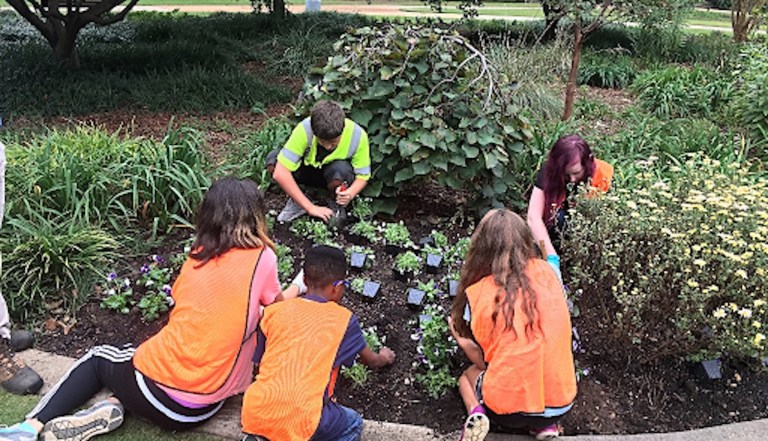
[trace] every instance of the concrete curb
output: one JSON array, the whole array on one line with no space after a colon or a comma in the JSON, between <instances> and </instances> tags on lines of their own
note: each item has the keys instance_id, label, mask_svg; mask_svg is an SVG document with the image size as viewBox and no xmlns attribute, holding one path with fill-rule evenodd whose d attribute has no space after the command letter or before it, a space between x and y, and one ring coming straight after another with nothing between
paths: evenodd
<instances>
[{"instance_id":1,"label":"concrete curb","mask_svg":"<svg viewBox=\"0 0 768 441\"><path fill-rule=\"evenodd\" d=\"M703 441L756 441L768 439L768 419L763 419L683 432L678 432L659 434L570 436L564 438L574 441ZM448 434L439 434L428 428L417 426L366 420L362 437L362 441L389 441L398 440L421 441L439 441L458 440L460 435L458 431ZM45 379L45 385L41 393L45 393L64 375L75 360L71 358L35 350L29 350L22 353L22 358ZM236 397L228 400L225 406L213 420L198 429L202 432L230 439L242 439L240 420L241 397ZM531 437L521 435L489 434L487 441L532 441ZM93 401L106 397L106 392L101 392ZM461 426L462 421L455 421L457 428Z\"/></svg>"}]
</instances>

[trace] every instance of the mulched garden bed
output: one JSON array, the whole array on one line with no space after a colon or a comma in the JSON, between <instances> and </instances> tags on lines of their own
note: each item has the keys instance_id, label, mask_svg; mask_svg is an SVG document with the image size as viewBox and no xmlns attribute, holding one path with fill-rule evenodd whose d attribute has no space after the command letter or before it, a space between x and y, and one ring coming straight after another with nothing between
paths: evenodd
<instances>
[{"instance_id":1,"label":"mulched garden bed","mask_svg":"<svg viewBox=\"0 0 768 441\"><path fill-rule=\"evenodd\" d=\"M667 432L762 418L768 414L768 374L733 362L724 362L722 379L713 381L704 378L693 370L693 365L679 361L668 361L650 368L612 357L617 348L600 347L601 331L582 318L573 319L581 337L582 352L576 354L578 368L582 372L576 406L562 422L567 434ZM395 280L392 273L393 257L384 252L381 245L374 245L376 264L360 276L381 282L380 299L366 303L360 296L348 291L343 303L355 312L365 327L376 325L378 336L386 336L386 345L395 351L397 358L394 366L372 372L365 387L355 388L341 376L336 391L339 401L358 410L368 419L423 425L445 432L459 429L465 415L461 399L454 389L438 400L427 397L415 380L416 343L411 337L417 327L418 312L406 308L406 288L414 285ZM167 315L154 322L144 323L136 311L126 316L99 307L99 300L92 300L77 314L77 323L66 336L53 320L40 327L39 349L77 358L95 344L104 343L142 342L163 326ZM463 200L462 195L427 186L408 189L397 215L387 221L404 220L415 242L433 229L442 230L452 242L467 235L466 225L456 210ZM285 225L276 225L272 234L280 243L292 246L295 270L300 266L302 250L311 245L308 241L294 236ZM271 191L268 195L268 208L278 211L285 201L284 196ZM419 275L421 282L434 278L445 291L444 268L439 275ZM458 375L467 362L460 355L455 357L454 373ZM174 242L165 249L155 250L159 254L177 252L179 246ZM443 305L448 309L451 301L445 298ZM349 245L342 235L342 245ZM590 302L583 300L582 309Z\"/></svg>"}]
</instances>

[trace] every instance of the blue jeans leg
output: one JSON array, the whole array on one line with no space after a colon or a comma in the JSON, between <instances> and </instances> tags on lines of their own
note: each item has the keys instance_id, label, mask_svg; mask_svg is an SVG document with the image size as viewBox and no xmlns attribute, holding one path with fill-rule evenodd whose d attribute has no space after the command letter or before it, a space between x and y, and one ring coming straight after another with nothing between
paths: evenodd
<instances>
[{"instance_id":1,"label":"blue jeans leg","mask_svg":"<svg viewBox=\"0 0 768 441\"><path fill-rule=\"evenodd\" d=\"M345 413L347 422L345 430L339 435L338 441L358 441L361 437L363 421L360 415L354 410L347 407L341 406Z\"/></svg>"}]
</instances>

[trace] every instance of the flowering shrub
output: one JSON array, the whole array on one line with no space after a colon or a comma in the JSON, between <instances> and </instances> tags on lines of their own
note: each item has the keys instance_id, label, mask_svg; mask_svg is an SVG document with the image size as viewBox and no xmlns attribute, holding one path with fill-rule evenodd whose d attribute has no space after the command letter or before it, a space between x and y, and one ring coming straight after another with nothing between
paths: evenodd
<instances>
[{"instance_id":1,"label":"flowering shrub","mask_svg":"<svg viewBox=\"0 0 768 441\"><path fill-rule=\"evenodd\" d=\"M673 168L667 178L659 179L649 169L639 174L637 187L631 191L619 189L603 197L581 200L571 214L570 233L564 245L566 264L575 286L583 289L581 314L585 319L598 321L606 332L600 338L612 339L611 347L633 353L633 358L648 362L668 356L697 359L725 354L738 357L756 357L766 354L765 334L768 323L768 294L764 282L768 265L768 179L745 164L735 163L727 165L700 155L689 155L687 161Z\"/></svg>"}]
</instances>

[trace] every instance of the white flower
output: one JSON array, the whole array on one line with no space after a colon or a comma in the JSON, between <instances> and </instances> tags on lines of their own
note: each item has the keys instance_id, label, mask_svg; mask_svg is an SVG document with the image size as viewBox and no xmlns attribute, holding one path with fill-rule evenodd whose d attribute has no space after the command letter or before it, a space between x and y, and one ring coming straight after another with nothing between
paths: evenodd
<instances>
[{"instance_id":1,"label":"white flower","mask_svg":"<svg viewBox=\"0 0 768 441\"><path fill-rule=\"evenodd\" d=\"M751 318L752 316L752 310L747 308L743 308L738 311L738 313L739 315L744 318Z\"/></svg>"},{"instance_id":2,"label":"white flower","mask_svg":"<svg viewBox=\"0 0 768 441\"><path fill-rule=\"evenodd\" d=\"M726 311L721 308L719 308L714 311L713 312L713 316L716 318L724 318L726 315Z\"/></svg>"}]
</instances>

